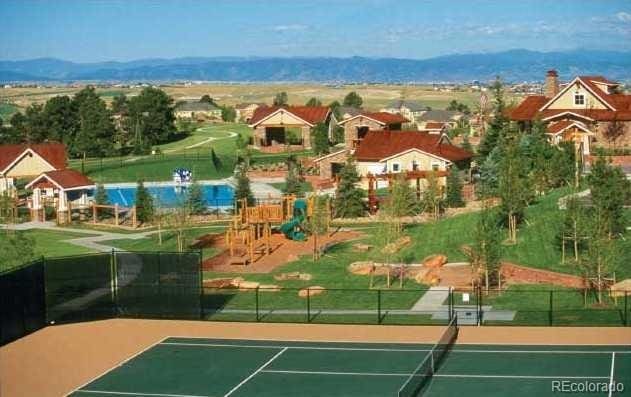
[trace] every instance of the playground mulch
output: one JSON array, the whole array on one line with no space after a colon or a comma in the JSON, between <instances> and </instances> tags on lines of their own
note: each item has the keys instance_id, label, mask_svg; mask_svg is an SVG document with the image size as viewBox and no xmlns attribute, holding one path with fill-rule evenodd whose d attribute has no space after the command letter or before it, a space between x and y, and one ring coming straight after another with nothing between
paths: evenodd
<instances>
[{"instance_id":1,"label":"playground mulch","mask_svg":"<svg viewBox=\"0 0 631 397\"><path fill-rule=\"evenodd\" d=\"M407 375L422 358L424 352L397 352L403 344L417 344L412 350L425 350L436 342L444 331L444 327L390 326L385 325L363 326L351 325L232 323L189 321L117 319L48 327L0 348L0 393L3 397L26 396L61 396L80 388L106 391L115 393L81 393L77 395L146 395L158 387L161 393L206 396L223 396L249 377L231 396L268 395L278 396L306 385L312 385L316 394L306 392L299 395L354 396L354 388L370 384L377 390L393 390L405 380L399 373L392 376L366 375L370 371L385 373L400 372ZM451 391L447 395L466 394L474 397L479 390L492 390L497 385L517 396L523 385L535 395L549 395L549 379L543 377L552 375L586 377L603 380L611 374L612 352L616 351L614 379L628 383L629 357L628 348L613 346L631 344L629 328L549 327L461 327L458 343L437 374L447 375L434 379L432 388ZM286 347L291 347L277 357L267 370L292 372L253 373ZM232 346L190 346L181 344L192 342L183 338L194 338L192 343L236 345ZM373 343L381 344L376 351L351 349L369 347ZM515 382L511 389L501 376L509 376ZM242 346L259 344L273 346L260 349ZM479 352L457 352L465 349L473 349ZM314 349L295 349L305 345ZM575 351L597 351L583 354ZM360 375L343 374L357 371ZM115 391L138 393L120 394ZM468 346L491 344L495 346Z\"/></svg>"},{"instance_id":2,"label":"playground mulch","mask_svg":"<svg viewBox=\"0 0 631 397\"><path fill-rule=\"evenodd\" d=\"M256 261L247 265L236 265L230 264L230 257L223 235L212 240L215 247L220 248L220 253L213 257L203 261L202 266L203 270L210 271L232 273L268 273L287 263L298 260L300 256L312 254L314 245L313 236L304 241L296 241L288 239L283 234L273 233L271 239L271 245L273 248L271 254L258 257ZM362 237L362 232L344 230L328 234L329 235L319 236L318 241L320 247L328 247L343 242L358 239Z\"/></svg>"}]
</instances>

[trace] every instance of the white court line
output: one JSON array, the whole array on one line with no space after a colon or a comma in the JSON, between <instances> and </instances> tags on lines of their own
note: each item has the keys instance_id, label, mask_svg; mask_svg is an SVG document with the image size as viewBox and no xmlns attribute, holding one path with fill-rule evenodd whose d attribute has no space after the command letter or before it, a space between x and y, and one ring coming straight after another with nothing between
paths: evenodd
<instances>
[{"instance_id":1,"label":"white court line","mask_svg":"<svg viewBox=\"0 0 631 397\"><path fill-rule=\"evenodd\" d=\"M108 391L94 390L77 390L76 393L88 393L116 395L142 396L168 397L214 397L212 396L193 395L173 394L149 393L123 392Z\"/></svg>"},{"instance_id":2,"label":"white court line","mask_svg":"<svg viewBox=\"0 0 631 397\"><path fill-rule=\"evenodd\" d=\"M280 349L284 348L300 350L322 350L345 351L372 351L395 352L430 352L432 349L423 349L373 348L335 347L313 346L294 346L272 345L251 345L212 343L173 342L163 342L159 345L189 346L212 347L256 348L265 349ZM613 351L579 350L486 350L464 349L452 349L451 352L462 353L487 353L498 354L505 353L526 354L528 353L543 354L609 354ZM631 351L627 352L617 352L620 353L631 353Z\"/></svg>"},{"instance_id":3,"label":"white court line","mask_svg":"<svg viewBox=\"0 0 631 397\"><path fill-rule=\"evenodd\" d=\"M83 384L63 396L69 396L69 395L78 391L84 387L98 379L117 368L123 365L134 358L165 341L169 337L166 337L152 344L141 350L124 360L119 363L95 376Z\"/></svg>"},{"instance_id":4,"label":"white court line","mask_svg":"<svg viewBox=\"0 0 631 397\"><path fill-rule=\"evenodd\" d=\"M490 378L513 379L610 379L606 376L564 376L560 375L552 376L543 376L498 375L486 375L464 374L434 374L433 377L458 378ZM389 376L408 377L413 375L416 376L425 376L411 373L382 373L360 372L343 372L321 371L304 371L282 370L263 370L259 372L266 373L302 374L313 375L329 375L333 376L337 375L358 376Z\"/></svg>"},{"instance_id":5,"label":"white court line","mask_svg":"<svg viewBox=\"0 0 631 397\"><path fill-rule=\"evenodd\" d=\"M611 361L611 368L609 380L609 391L608 396L611 397L614 388L610 386L614 385L613 384L614 375L615 355L617 353L613 352L612 354Z\"/></svg>"},{"instance_id":6,"label":"white court line","mask_svg":"<svg viewBox=\"0 0 631 397\"><path fill-rule=\"evenodd\" d=\"M263 370L277 358L284 353L287 349L286 347L285 347L266 362L255 371L237 385L227 393L223 397L227 397L234 393L237 390L243 385Z\"/></svg>"}]
</instances>

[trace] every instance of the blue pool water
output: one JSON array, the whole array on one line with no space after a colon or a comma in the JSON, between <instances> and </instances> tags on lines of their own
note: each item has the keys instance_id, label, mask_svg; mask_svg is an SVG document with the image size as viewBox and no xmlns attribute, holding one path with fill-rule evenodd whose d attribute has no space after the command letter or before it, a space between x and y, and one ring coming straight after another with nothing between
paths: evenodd
<instances>
[{"instance_id":1,"label":"blue pool water","mask_svg":"<svg viewBox=\"0 0 631 397\"><path fill-rule=\"evenodd\" d=\"M175 207L184 202L187 196L187 187L181 187L173 185L165 186L147 186L148 190L154 199L154 204L158 207ZM234 193L234 189L228 185L201 185L205 202L208 207L229 207L233 205ZM136 191L136 187L106 187L109 202L113 205L117 204L120 206L129 207L135 205Z\"/></svg>"}]
</instances>

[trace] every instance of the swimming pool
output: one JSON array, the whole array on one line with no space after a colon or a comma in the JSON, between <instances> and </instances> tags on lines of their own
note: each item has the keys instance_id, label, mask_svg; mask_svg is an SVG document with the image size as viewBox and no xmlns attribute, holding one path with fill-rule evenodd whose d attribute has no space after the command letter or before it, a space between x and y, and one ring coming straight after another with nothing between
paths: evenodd
<instances>
[{"instance_id":1,"label":"swimming pool","mask_svg":"<svg viewBox=\"0 0 631 397\"><path fill-rule=\"evenodd\" d=\"M154 200L155 207L176 207L183 203L186 199L188 191L188 186L166 185L162 184L157 186L145 185ZM232 186L225 184L203 184L201 186L205 203L210 208L222 208L233 206L234 192ZM135 205L136 191L136 186L106 186L105 188L110 204L128 207Z\"/></svg>"}]
</instances>

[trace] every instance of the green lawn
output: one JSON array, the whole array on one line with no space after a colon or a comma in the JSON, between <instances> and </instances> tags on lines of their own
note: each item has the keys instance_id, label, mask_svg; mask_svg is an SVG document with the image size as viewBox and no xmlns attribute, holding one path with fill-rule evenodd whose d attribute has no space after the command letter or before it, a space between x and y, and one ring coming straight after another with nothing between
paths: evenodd
<instances>
[{"instance_id":1,"label":"green lawn","mask_svg":"<svg viewBox=\"0 0 631 397\"><path fill-rule=\"evenodd\" d=\"M7 122L12 115L18 111L18 108L14 105L6 103L0 103L0 117L3 121Z\"/></svg>"}]
</instances>

